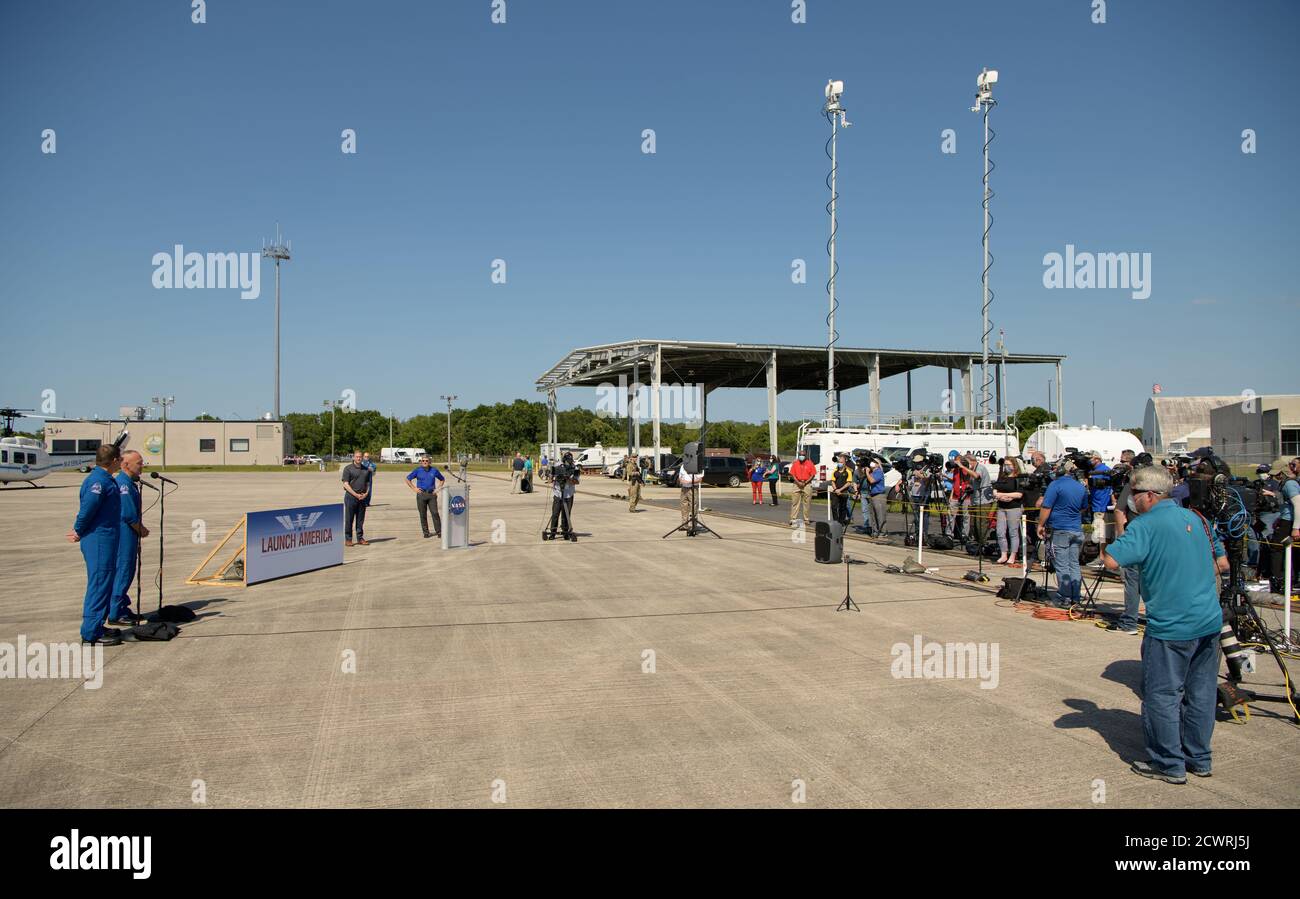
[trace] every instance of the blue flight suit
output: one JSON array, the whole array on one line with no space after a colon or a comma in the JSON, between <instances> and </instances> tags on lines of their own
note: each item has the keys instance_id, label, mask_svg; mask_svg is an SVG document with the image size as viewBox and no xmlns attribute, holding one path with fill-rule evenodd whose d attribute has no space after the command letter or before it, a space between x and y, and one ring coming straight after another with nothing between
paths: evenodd
<instances>
[{"instance_id":1,"label":"blue flight suit","mask_svg":"<svg viewBox=\"0 0 1300 899\"><path fill-rule=\"evenodd\" d=\"M80 489L80 507L73 529L80 539L79 544L87 567L87 587L83 604L82 640L96 640L104 634L103 626L108 610L113 586L121 515L120 488L108 471L97 466L84 480Z\"/></svg>"},{"instance_id":2,"label":"blue flight suit","mask_svg":"<svg viewBox=\"0 0 1300 899\"><path fill-rule=\"evenodd\" d=\"M370 488L364 501L365 505L369 506L373 498L374 486L374 474L377 470L377 466L373 460L364 460L362 463L363 467L369 469L372 473Z\"/></svg>"},{"instance_id":3,"label":"blue flight suit","mask_svg":"<svg viewBox=\"0 0 1300 899\"><path fill-rule=\"evenodd\" d=\"M140 538L132 526L141 524L141 494L138 486L128 473L121 470L115 477L119 490L121 511L115 574L108 615L108 620L119 620L121 616L130 612L129 590L135 577L140 546Z\"/></svg>"}]
</instances>

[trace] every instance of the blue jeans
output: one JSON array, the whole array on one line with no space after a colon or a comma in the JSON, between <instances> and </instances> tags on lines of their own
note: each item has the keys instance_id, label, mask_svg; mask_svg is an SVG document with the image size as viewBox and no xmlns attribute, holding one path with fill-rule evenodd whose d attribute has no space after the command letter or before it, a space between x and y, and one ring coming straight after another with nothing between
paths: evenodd
<instances>
[{"instance_id":1,"label":"blue jeans","mask_svg":"<svg viewBox=\"0 0 1300 899\"><path fill-rule=\"evenodd\" d=\"M1142 717L1145 743L1150 765L1162 773L1181 777L1189 766L1201 772L1211 770L1211 739L1215 721L1219 651L1218 632L1197 639L1181 641L1168 641L1145 635L1142 644Z\"/></svg>"},{"instance_id":2,"label":"blue jeans","mask_svg":"<svg viewBox=\"0 0 1300 899\"><path fill-rule=\"evenodd\" d=\"M1083 531L1062 531L1058 530L1053 532L1051 539L1058 586L1056 599L1061 603L1076 603L1080 601L1081 589L1081 573L1079 559L1083 538Z\"/></svg>"},{"instance_id":3,"label":"blue jeans","mask_svg":"<svg viewBox=\"0 0 1300 899\"><path fill-rule=\"evenodd\" d=\"M1141 600L1141 587L1140 570L1136 567L1123 567L1121 571L1124 583L1124 611L1117 623L1119 627L1126 630L1136 628L1139 622L1139 608Z\"/></svg>"}]
</instances>

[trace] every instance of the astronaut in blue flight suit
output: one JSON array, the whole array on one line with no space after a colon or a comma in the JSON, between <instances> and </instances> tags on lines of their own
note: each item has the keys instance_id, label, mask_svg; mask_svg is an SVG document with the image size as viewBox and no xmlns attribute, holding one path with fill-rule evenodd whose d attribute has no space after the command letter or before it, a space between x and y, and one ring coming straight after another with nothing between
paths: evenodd
<instances>
[{"instance_id":1,"label":"astronaut in blue flight suit","mask_svg":"<svg viewBox=\"0 0 1300 899\"><path fill-rule=\"evenodd\" d=\"M122 642L120 631L103 627L108 610L113 585L121 519L120 487L113 478L121 467L121 451L115 444L100 445L96 455L96 466L83 482L80 489L80 508L72 530L67 536L68 542L79 543L87 568L87 587L84 600L81 636L83 642L116 645Z\"/></svg>"},{"instance_id":2,"label":"astronaut in blue flight suit","mask_svg":"<svg viewBox=\"0 0 1300 899\"><path fill-rule=\"evenodd\" d=\"M131 610L129 593L136 571L141 539L149 534L142 521L141 494L138 481L143 468L143 460L140 452L129 450L122 454L121 469L114 478L118 486L121 506L121 525L119 529L115 574L108 615L110 625L131 626L137 623L138 615Z\"/></svg>"}]
</instances>

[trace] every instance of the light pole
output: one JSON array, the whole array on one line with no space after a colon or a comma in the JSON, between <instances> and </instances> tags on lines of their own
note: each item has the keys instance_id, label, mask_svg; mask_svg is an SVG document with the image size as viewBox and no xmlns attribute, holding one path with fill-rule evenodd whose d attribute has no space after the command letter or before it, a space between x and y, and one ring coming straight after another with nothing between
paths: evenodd
<instances>
[{"instance_id":1,"label":"light pole","mask_svg":"<svg viewBox=\"0 0 1300 899\"><path fill-rule=\"evenodd\" d=\"M990 404L988 367L989 361L989 336L990 332L989 311L993 294L989 286L989 271L991 264L989 249L989 233L991 225L990 202L993 195L989 187L989 177L992 167L989 156L989 145L994 134L989 128L989 113L996 103L992 95L992 85L998 81L998 71L985 68L977 78L977 101L971 112L982 112L984 132L983 155L983 229L982 236L983 258L982 281L982 326L981 415L986 421L990 413Z\"/></svg>"},{"instance_id":2,"label":"light pole","mask_svg":"<svg viewBox=\"0 0 1300 899\"><path fill-rule=\"evenodd\" d=\"M274 418L280 421L280 262L290 260L291 244L287 244L282 241L278 223L277 224L277 235L273 244L263 246L262 257L273 259L275 264L275 305L274 338L275 342L274 355Z\"/></svg>"},{"instance_id":3,"label":"light pole","mask_svg":"<svg viewBox=\"0 0 1300 899\"><path fill-rule=\"evenodd\" d=\"M1052 386L1055 379L1049 379L1047 383L1047 410L1049 414L1052 414Z\"/></svg>"},{"instance_id":4,"label":"light pole","mask_svg":"<svg viewBox=\"0 0 1300 899\"><path fill-rule=\"evenodd\" d=\"M389 443L390 449L393 445L393 416L390 410L389 420L390 430L390 438Z\"/></svg>"},{"instance_id":5,"label":"light pole","mask_svg":"<svg viewBox=\"0 0 1300 899\"><path fill-rule=\"evenodd\" d=\"M331 409L331 441L330 462L333 463L335 455L335 420L337 407L342 404L342 400L326 400L323 405Z\"/></svg>"},{"instance_id":6,"label":"light pole","mask_svg":"<svg viewBox=\"0 0 1300 899\"><path fill-rule=\"evenodd\" d=\"M823 113L833 127L826 151L832 164L826 182L831 194L826 208L830 216L830 234L827 246L830 263L827 289L829 297L828 330L828 363L826 398L826 427L838 427L840 418L838 397L835 381L835 345L837 338L835 327L835 316L837 308L836 291L837 264L836 258L837 206L837 138L839 126L850 127L845 111L840 102L844 86L842 81L828 80L825 89L825 102Z\"/></svg>"},{"instance_id":7,"label":"light pole","mask_svg":"<svg viewBox=\"0 0 1300 899\"><path fill-rule=\"evenodd\" d=\"M168 414L168 407L174 404L175 396L154 396L151 401L155 404L160 406L162 410L163 439L162 456L162 468L166 470L166 460L167 442L166 429Z\"/></svg>"},{"instance_id":8,"label":"light pole","mask_svg":"<svg viewBox=\"0 0 1300 899\"><path fill-rule=\"evenodd\" d=\"M456 395L443 395L439 397L446 401L448 406L447 417L447 464L448 470L450 470L452 461L451 448L451 420L452 404L459 397Z\"/></svg>"}]
</instances>

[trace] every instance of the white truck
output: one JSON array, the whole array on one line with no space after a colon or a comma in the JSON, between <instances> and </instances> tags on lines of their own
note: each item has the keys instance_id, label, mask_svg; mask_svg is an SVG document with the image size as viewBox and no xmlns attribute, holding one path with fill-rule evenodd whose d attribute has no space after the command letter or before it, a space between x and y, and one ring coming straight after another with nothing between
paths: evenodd
<instances>
[{"instance_id":1,"label":"white truck","mask_svg":"<svg viewBox=\"0 0 1300 899\"><path fill-rule=\"evenodd\" d=\"M868 427L825 428L806 422L800 426L797 437L797 449L805 451L809 460L817 466L818 475L813 485L815 491L823 491L837 453L868 449L895 461L918 449L941 455L948 459L969 452L976 457L986 460L992 457L1019 456L1020 450L1017 431L1012 428L1001 428L994 423L974 428L958 428L945 422L918 423L913 426L879 425ZM886 474L886 484L891 487L902 477L891 468ZM789 473L787 464L783 473Z\"/></svg>"},{"instance_id":2,"label":"white truck","mask_svg":"<svg viewBox=\"0 0 1300 899\"><path fill-rule=\"evenodd\" d=\"M605 447L598 442L593 447L574 453L574 464L585 471L598 469L603 471L605 467L621 461L629 452L628 447Z\"/></svg>"},{"instance_id":3,"label":"white truck","mask_svg":"<svg viewBox=\"0 0 1300 899\"><path fill-rule=\"evenodd\" d=\"M1119 462L1122 451L1131 450L1135 455L1143 452L1141 441L1134 435L1126 431L1103 429L1095 426L1063 427L1055 422L1041 426L1027 438L1024 449L1026 455L1036 450L1042 452L1047 460L1056 460L1068 452L1098 452L1106 464L1112 466Z\"/></svg>"},{"instance_id":4,"label":"white truck","mask_svg":"<svg viewBox=\"0 0 1300 899\"><path fill-rule=\"evenodd\" d=\"M417 464L420 458L428 453L422 448L416 447L382 447L380 455L380 463L399 464Z\"/></svg>"}]
</instances>

